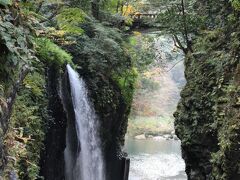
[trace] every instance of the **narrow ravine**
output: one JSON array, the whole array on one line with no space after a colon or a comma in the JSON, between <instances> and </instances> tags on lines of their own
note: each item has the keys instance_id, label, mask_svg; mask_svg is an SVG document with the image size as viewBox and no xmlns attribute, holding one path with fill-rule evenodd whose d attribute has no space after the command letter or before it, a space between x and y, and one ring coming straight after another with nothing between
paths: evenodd
<instances>
[{"instance_id":1,"label":"narrow ravine","mask_svg":"<svg viewBox=\"0 0 240 180\"><path fill-rule=\"evenodd\" d=\"M156 52L156 61L142 74L146 74L144 82L149 82L146 86L151 82L157 86L153 89L137 89L134 99L133 113L130 118L128 133L128 135L126 139L125 150L128 153L131 160L129 180L186 180L187 178L185 172L185 163L181 156L181 143L174 133L174 125L173 114L176 109L180 96L180 92L185 84L183 58L182 52L174 50L174 44L170 37L166 36L158 36L154 35L153 46ZM146 105L143 108L142 104ZM153 36L151 33L149 36Z\"/></svg>"},{"instance_id":2,"label":"narrow ravine","mask_svg":"<svg viewBox=\"0 0 240 180\"><path fill-rule=\"evenodd\" d=\"M86 0L0 0L0 180L187 180L240 180L240 4L240 0Z\"/></svg>"}]
</instances>

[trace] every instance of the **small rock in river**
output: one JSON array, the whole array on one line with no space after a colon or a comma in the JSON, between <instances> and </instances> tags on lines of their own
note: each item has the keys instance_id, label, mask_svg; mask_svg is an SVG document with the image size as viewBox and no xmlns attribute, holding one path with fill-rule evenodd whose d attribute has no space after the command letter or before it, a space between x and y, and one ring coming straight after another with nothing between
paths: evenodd
<instances>
[{"instance_id":1,"label":"small rock in river","mask_svg":"<svg viewBox=\"0 0 240 180\"><path fill-rule=\"evenodd\" d=\"M173 139L175 140L179 140L179 138L175 135L173 135Z\"/></svg>"},{"instance_id":2,"label":"small rock in river","mask_svg":"<svg viewBox=\"0 0 240 180\"><path fill-rule=\"evenodd\" d=\"M151 135L148 135L147 138L153 138L155 136Z\"/></svg>"},{"instance_id":3,"label":"small rock in river","mask_svg":"<svg viewBox=\"0 0 240 180\"><path fill-rule=\"evenodd\" d=\"M168 140L173 138L173 136L169 134L167 134L163 136L164 138Z\"/></svg>"},{"instance_id":4,"label":"small rock in river","mask_svg":"<svg viewBox=\"0 0 240 180\"><path fill-rule=\"evenodd\" d=\"M142 135L138 135L134 137L135 139L142 140L146 139L145 134L140 134Z\"/></svg>"}]
</instances>

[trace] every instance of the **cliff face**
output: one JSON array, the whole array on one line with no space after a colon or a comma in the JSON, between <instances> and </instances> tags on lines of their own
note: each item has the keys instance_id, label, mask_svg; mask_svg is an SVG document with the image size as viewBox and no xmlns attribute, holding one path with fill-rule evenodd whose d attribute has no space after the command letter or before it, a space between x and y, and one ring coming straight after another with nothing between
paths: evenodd
<instances>
[{"instance_id":1,"label":"cliff face","mask_svg":"<svg viewBox=\"0 0 240 180\"><path fill-rule=\"evenodd\" d=\"M2 53L0 56L0 109L0 177L7 179L15 178L24 179L38 179L43 178L51 180L57 180L64 179L64 151L66 144L66 127L71 128L72 137L73 151L76 150L76 141L75 125L75 119L71 99L67 76L64 72L65 66L68 63L75 67L86 82L89 92L90 98L94 105L101 125L100 134L102 142L102 148L105 156L107 176L109 180L116 179L114 180L122 179L124 158L121 151L127 126L127 117L129 113L133 91L133 87L135 75L132 71L133 67L131 60L126 50L125 43L119 29L106 27L99 23L89 22L85 24L85 34L78 36L69 34L74 43L61 44L62 40L58 42L62 48L46 38L35 37L35 34L29 34L28 29L11 20L19 18L2 18L2 7L0 2L1 17L0 20L0 50ZM10 17L13 13L5 6L6 17ZM29 42L30 39L34 41Z\"/></svg>"},{"instance_id":2,"label":"cliff face","mask_svg":"<svg viewBox=\"0 0 240 180\"><path fill-rule=\"evenodd\" d=\"M108 54L102 55L102 53L111 47L107 43L111 43L115 41L115 39L109 41L109 37L105 37L104 39L100 39L98 33L102 36L102 32L90 32L87 29L88 36L82 38L77 40L78 44L64 47L73 55L73 62L81 68L77 71L84 80L85 80L89 93L91 101L92 101L99 119L100 125L100 133L104 158L106 165L106 175L109 180L115 179L116 180L121 180L123 175L124 161L124 156L121 150L121 147L124 142L124 138L127 128L127 122L130 111L131 99L132 99L133 83L129 83L128 79L125 79L126 82L122 88L118 81L121 77L114 73L118 71L116 68L121 68L126 65L125 71L131 67L129 57L121 51L120 46L118 47L113 46L112 54ZM94 49L95 47L90 50L87 49L92 43L96 44L98 49ZM113 64L118 63L122 60L126 62L126 64ZM129 88L130 92L123 91ZM130 93L129 97L125 94ZM102 44L98 41L103 41ZM117 31L115 35L118 35Z\"/></svg>"},{"instance_id":3,"label":"cliff face","mask_svg":"<svg viewBox=\"0 0 240 180\"><path fill-rule=\"evenodd\" d=\"M194 53L187 56L185 60L185 74L187 83L181 94L181 98L177 110L174 115L175 117L175 123L176 133L182 141L182 154L186 164L186 170L189 179L200 180L210 179L223 180L235 180L240 179L240 88L240 64L239 49L240 45L239 18L239 14L227 8L220 14L214 14L224 17L228 16L228 20L223 21L212 29L198 36L194 42ZM234 16L237 20L230 23L229 16ZM219 3L219 6L225 7L225 4L229 7L228 3Z\"/></svg>"},{"instance_id":4,"label":"cliff face","mask_svg":"<svg viewBox=\"0 0 240 180\"><path fill-rule=\"evenodd\" d=\"M123 144L127 126L128 115L130 111L134 79L132 83L127 79L129 76L128 71L131 70L131 59L125 52L123 41L119 32L103 26L99 24L85 23L85 35L76 38L76 43L65 45L62 47L72 55L73 64L79 68L75 68L85 81L89 91L89 95L98 116L100 127L100 136L102 144L104 159L106 166L106 175L108 180L119 180L123 179L124 163L125 163L124 156L121 150ZM46 179L64 179L64 154L66 134L66 127L68 128L67 133L71 133L71 139L68 139L73 154L78 150L76 139L75 122L75 117L72 105L69 83L67 72L62 73L62 71L53 66L48 71L48 86L49 112L52 119L49 123L45 143L45 149L42 154L41 163L41 174ZM118 82L124 80L123 86ZM103 30L110 33L104 33Z\"/></svg>"},{"instance_id":5,"label":"cliff face","mask_svg":"<svg viewBox=\"0 0 240 180\"><path fill-rule=\"evenodd\" d=\"M65 170L64 161L64 152L66 144L66 129L68 121L66 112L64 109L63 102L60 93L60 87L61 75L58 68L54 67L55 66L50 66L47 70L47 81L46 85L48 101L48 112L50 119L47 119L45 123L46 125L45 139L44 144L44 148L41 153L40 166L41 167L40 174L42 176L47 180L54 179L58 180L64 179L65 173L64 175Z\"/></svg>"}]
</instances>

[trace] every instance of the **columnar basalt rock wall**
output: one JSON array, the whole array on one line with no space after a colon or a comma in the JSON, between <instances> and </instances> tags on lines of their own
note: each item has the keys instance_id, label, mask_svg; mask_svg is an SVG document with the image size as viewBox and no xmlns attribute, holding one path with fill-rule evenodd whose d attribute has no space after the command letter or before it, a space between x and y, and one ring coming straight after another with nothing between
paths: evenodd
<instances>
[{"instance_id":1,"label":"columnar basalt rock wall","mask_svg":"<svg viewBox=\"0 0 240 180\"><path fill-rule=\"evenodd\" d=\"M181 98L177 110L174 115L175 117L175 123L176 133L182 142L182 153L186 163L186 170L189 179L198 180L235 180L240 179L240 97L240 62L239 49L240 45L239 38L240 40L239 22L237 21L230 26L228 21L223 20L221 24L217 24L213 29L207 33L197 37L194 43L194 54L188 54L185 60L185 74L187 83L181 94ZM213 14L216 16L224 16L232 14L233 10L230 12L228 7L220 14ZM219 6L225 7L225 3L219 3ZM235 14L235 17L239 19L239 15ZM200 49L205 51L198 52Z\"/></svg>"},{"instance_id":2,"label":"columnar basalt rock wall","mask_svg":"<svg viewBox=\"0 0 240 180\"><path fill-rule=\"evenodd\" d=\"M63 74L53 67L50 67L47 72L48 82L47 86L49 101L49 112L52 120L48 122L49 127L47 131L45 143L45 148L42 153L41 158L41 171L40 175L47 179L52 179L59 180L64 179L65 166L64 157L64 152L66 145L66 128L70 129L71 137L70 142L73 153L77 150L77 143L75 127L75 118L72 103L67 72ZM122 180L124 172L124 167L125 163L121 149L127 126L127 119L129 112L129 107L124 102L120 90L114 82L110 80L106 82L102 81L99 85L94 84L96 77L88 78L92 76L85 76L91 97L97 112L101 126L100 133L102 141L102 147L104 151L104 160L106 164L107 179L111 180L113 179L118 180ZM112 93L112 102L115 104L109 103L102 105L102 96L97 96L97 93L104 93L102 88L109 89ZM94 91L92 86L95 86L94 89L98 91Z\"/></svg>"},{"instance_id":3,"label":"columnar basalt rock wall","mask_svg":"<svg viewBox=\"0 0 240 180\"><path fill-rule=\"evenodd\" d=\"M59 69L53 66L52 66L47 69L47 89L49 101L48 107L48 111L49 115L52 119L47 122L48 127L45 138L44 147L43 151L42 151L40 164L41 168L40 175L44 177L44 179L49 180L53 179L58 180L64 179L65 173L64 175L65 170L64 161L64 151L66 143L66 133L67 117L63 107L63 105L60 94L60 90L59 83L61 80Z\"/></svg>"}]
</instances>

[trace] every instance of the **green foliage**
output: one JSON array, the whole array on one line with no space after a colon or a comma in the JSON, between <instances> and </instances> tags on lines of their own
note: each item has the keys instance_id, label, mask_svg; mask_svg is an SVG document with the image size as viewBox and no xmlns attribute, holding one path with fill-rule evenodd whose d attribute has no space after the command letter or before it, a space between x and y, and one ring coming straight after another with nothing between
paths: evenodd
<instances>
[{"instance_id":1,"label":"green foliage","mask_svg":"<svg viewBox=\"0 0 240 180\"><path fill-rule=\"evenodd\" d=\"M82 9L86 12L89 12L91 4L91 1L87 0L68 0L71 2L69 2L72 8L73 7L77 7Z\"/></svg>"},{"instance_id":2,"label":"green foliage","mask_svg":"<svg viewBox=\"0 0 240 180\"><path fill-rule=\"evenodd\" d=\"M72 63L71 59L72 59L71 55L69 54L65 51L55 44L50 40L46 38L37 38L35 39L37 55L39 58L39 59L43 60L47 63L54 64L58 66L62 66L65 63L71 64Z\"/></svg>"},{"instance_id":3,"label":"green foliage","mask_svg":"<svg viewBox=\"0 0 240 180\"><path fill-rule=\"evenodd\" d=\"M84 23L82 26L85 32L85 34L77 38L76 43L72 48L72 44L68 47L70 52L75 55L74 56L73 62L78 65L81 69L80 73L84 75L88 74L89 78L91 77L91 83L93 83L92 87L94 92L99 93L106 90L103 88L99 90L98 84L101 84L101 80L97 77L103 77L103 80L110 79L114 80L117 84L120 89L123 96L126 104L130 107L136 78L137 74L136 70L133 66L132 60L130 56L129 48L123 40L122 35L118 29L106 27L98 23L88 22L90 23ZM97 94L101 99L99 103L108 103L111 99L111 93L107 91L109 90L106 86L107 92L102 95Z\"/></svg>"},{"instance_id":4,"label":"green foliage","mask_svg":"<svg viewBox=\"0 0 240 180\"><path fill-rule=\"evenodd\" d=\"M12 0L0 0L0 5L4 5L4 6L8 5L12 5Z\"/></svg>"},{"instance_id":5,"label":"green foliage","mask_svg":"<svg viewBox=\"0 0 240 180\"><path fill-rule=\"evenodd\" d=\"M113 75L113 79L117 82L121 90L121 91L126 103L130 106L132 102L133 96L135 90L135 86L136 80L138 76L138 72L136 68L132 68L132 69L125 70L125 72L120 75L116 76Z\"/></svg>"},{"instance_id":6,"label":"green foliage","mask_svg":"<svg viewBox=\"0 0 240 180\"><path fill-rule=\"evenodd\" d=\"M181 0L181 2L176 2L172 3L168 6L171 6L166 10L159 14L157 21L167 34L173 35L173 38L175 42L176 47L180 48L186 55L190 50L192 53L191 41L191 37L198 33L200 30L204 28L205 24L205 16L201 15L198 15L194 10L192 1Z\"/></svg>"},{"instance_id":7,"label":"green foliage","mask_svg":"<svg viewBox=\"0 0 240 180\"><path fill-rule=\"evenodd\" d=\"M123 41L121 35L117 29L105 27L98 23L89 22L82 25L83 30L84 28L85 34L76 38L76 44L73 44L74 48L73 48L71 43L69 46L69 52L74 54L75 58L74 62L84 69L88 70L91 73L97 75L101 74L105 74L110 77L113 73L121 74L125 68L128 69L131 65L131 60L126 51L123 45ZM68 45L65 47L68 48Z\"/></svg>"},{"instance_id":8,"label":"green foliage","mask_svg":"<svg viewBox=\"0 0 240 180\"><path fill-rule=\"evenodd\" d=\"M80 24L82 24L85 20L86 15L81 9L77 8L64 8L61 12L57 17L57 21L58 25L60 28L68 33L79 35L80 35L84 32L82 28L80 28Z\"/></svg>"},{"instance_id":9,"label":"green foliage","mask_svg":"<svg viewBox=\"0 0 240 180\"><path fill-rule=\"evenodd\" d=\"M128 39L129 43L125 45L128 47L128 51L132 59L133 64L137 69L140 72L144 71L150 64L154 63L155 57L155 50L153 40L151 37L144 36L136 32L134 33L138 35L132 36Z\"/></svg>"},{"instance_id":10,"label":"green foliage","mask_svg":"<svg viewBox=\"0 0 240 180\"><path fill-rule=\"evenodd\" d=\"M124 2L124 0L103 0L101 5L102 5L104 10L112 13L118 13L119 9L120 10L122 2L123 4Z\"/></svg>"},{"instance_id":11,"label":"green foliage","mask_svg":"<svg viewBox=\"0 0 240 180\"><path fill-rule=\"evenodd\" d=\"M19 64L23 64L28 63L32 60L37 58L33 55L33 51L29 48L29 41L31 40L27 30L23 29L25 28L21 26L18 27L11 23L11 18L9 19L8 15L4 16L5 21L0 21L0 33L1 43L5 45L6 49L6 51L10 52L8 60L15 66Z\"/></svg>"},{"instance_id":12,"label":"green foliage","mask_svg":"<svg viewBox=\"0 0 240 180\"><path fill-rule=\"evenodd\" d=\"M233 7L237 10L240 10L240 0L230 0L230 2L231 2Z\"/></svg>"},{"instance_id":13,"label":"green foliage","mask_svg":"<svg viewBox=\"0 0 240 180\"><path fill-rule=\"evenodd\" d=\"M223 43L221 38L218 38L223 36L223 31L220 29L214 29L216 30L208 31L203 31L201 37L202 38L198 38L195 43L194 46L195 51L198 51L204 54L207 52L209 52L216 49L216 47Z\"/></svg>"},{"instance_id":14,"label":"green foliage","mask_svg":"<svg viewBox=\"0 0 240 180\"><path fill-rule=\"evenodd\" d=\"M45 86L44 73L43 69L40 74L36 72L28 75L24 81L24 85L21 89L19 94L14 105L14 109L13 113L11 117L11 127L5 141L7 146L9 155L15 159L15 163L11 167L8 163L9 168L14 168L17 172L20 179L25 179L30 180L39 178L39 167L40 151L42 150L45 131L45 119L49 118L46 114L47 101L46 97Z\"/></svg>"},{"instance_id":15,"label":"green foliage","mask_svg":"<svg viewBox=\"0 0 240 180\"><path fill-rule=\"evenodd\" d=\"M184 32L185 28L184 21L186 21L188 33L196 33L203 24L204 20L204 17L201 17L194 13L193 10L189 10L186 15L186 17L180 14L178 5L174 6L174 5L164 13L162 13L158 16L158 20L161 25L166 28L167 31L171 34L176 33L174 34L179 34ZM185 17L186 19L186 20L184 19Z\"/></svg>"},{"instance_id":16,"label":"green foliage","mask_svg":"<svg viewBox=\"0 0 240 180\"><path fill-rule=\"evenodd\" d=\"M0 60L1 65L0 68L0 75L1 73L0 81L7 81L10 83L13 79L15 75L18 71L21 68L25 65L31 66L32 63L38 61L36 57L32 48L32 44L31 40L32 38L29 33L28 29L27 29L22 26L15 26L12 22L12 17L10 16L10 12L9 12L0 19L0 44L2 55L1 53Z\"/></svg>"},{"instance_id":17,"label":"green foliage","mask_svg":"<svg viewBox=\"0 0 240 180\"><path fill-rule=\"evenodd\" d=\"M44 89L45 81L42 76L41 74L35 72L33 73L32 74L27 76L24 80L23 84L26 89L30 91L32 95L36 98L42 98L44 95Z\"/></svg>"},{"instance_id":18,"label":"green foliage","mask_svg":"<svg viewBox=\"0 0 240 180\"><path fill-rule=\"evenodd\" d=\"M129 119L128 126L128 135L133 136L144 134L149 135L153 135L168 134L172 132L173 128L173 119L169 117L151 117L135 116L137 117L132 117Z\"/></svg>"},{"instance_id":19,"label":"green foliage","mask_svg":"<svg viewBox=\"0 0 240 180\"><path fill-rule=\"evenodd\" d=\"M152 80L148 78L144 77L143 76L140 80L141 85L141 89L148 92L152 92L158 90L160 86L159 83Z\"/></svg>"},{"instance_id":20,"label":"green foliage","mask_svg":"<svg viewBox=\"0 0 240 180\"><path fill-rule=\"evenodd\" d=\"M133 36L129 38L129 42L131 46L136 46L137 45L137 41L136 37Z\"/></svg>"}]
</instances>

